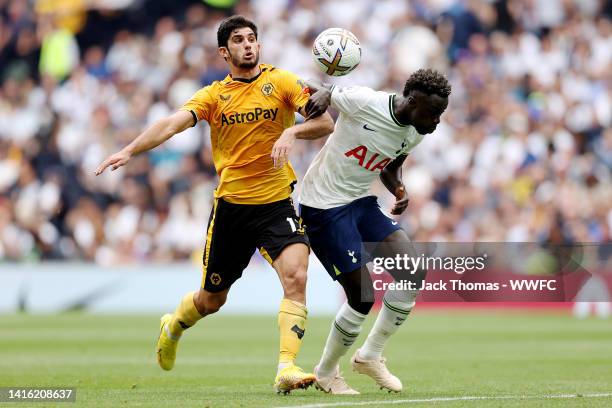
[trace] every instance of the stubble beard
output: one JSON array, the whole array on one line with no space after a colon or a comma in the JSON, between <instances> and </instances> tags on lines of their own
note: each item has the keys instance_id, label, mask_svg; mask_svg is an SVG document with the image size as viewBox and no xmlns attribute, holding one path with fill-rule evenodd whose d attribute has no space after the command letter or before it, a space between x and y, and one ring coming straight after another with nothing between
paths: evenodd
<instances>
[{"instance_id":1,"label":"stubble beard","mask_svg":"<svg viewBox=\"0 0 612 408\"><path fill-rule=\"evenodd\" d=\"M245 69L249 69L253 68L257 66L259 61L259 55L257 54L255 59L251 62L243 62L239 61L237 57L230 54L231 60L231 61L233 65L239 68Z\"/></svg>"}]
</instances>

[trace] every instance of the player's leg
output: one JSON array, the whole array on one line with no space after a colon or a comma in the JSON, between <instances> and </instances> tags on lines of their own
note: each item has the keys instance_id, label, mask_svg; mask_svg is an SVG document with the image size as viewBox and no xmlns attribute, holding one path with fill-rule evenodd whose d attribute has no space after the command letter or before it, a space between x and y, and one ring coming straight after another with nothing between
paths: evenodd
<instances>
[{"instance_id":1,"label":"player's leg","mask_svg":"<svg viewBox=\"0 0 612 408\"><path fill-rule=\"evenodd\" d=\"M308 244L300 243L293 243L285 247L280 254L271 264L278 274L283 290L283 295L285 299L300 303L305 305L305 297L307 274L309 250Z\"/></svg>"},{"instance_id":2,"label":"player's leg","mask_svg":"<svg viewBox=\"0 0 612 408\"><path fill-rule=\"evenodd\" d=\"M305 298L308 258L308 247L303 244L291 244L285 248L277 258L273 261L272 266L277 272L283 288L283 298L280 305L278 319L278 323L280 334L279 371L289 365L293 364L299 351L306 327L307 311L305 303Z\"/></svg>"},{"instance_id":3,"label":"player's leg","mask_svg":"<svg viewBox=\"0 0 612 408\"><path fill-rule=\"evenodd\" d=\"M329 377L335 374L338 369L340 359L354 343L361 332L363 323L373 304L373 291L367 292L368 283L371 279L365 267L338 276L338 281L344 289L347 300L341 307L334 318L321 358L317 367L317 377ZM362 284L365 280L366 285Z\"/></svg>"},{"instance_id":4,"label":"player's leg","mask_svg":"<svg viewBox=\"0 0 612 408\"><path fill-rule=\"evenodd\" d=\"M258 217L260 225L257 243L261 253L277 272L284 292L279 308L278 323L280 339L277 375L275 381L275 389L279 392L287 393L294 389L301 388L306 388L312 384L315 379L314 375L303 372L294 362L299 352L306 329L307 311L305 303L305 296L309 250L308 241L300 220L296 215L291 200L287 199L279 202L270 204L262 207Z\"/></svg>"},{"instance_id":5,"label":"player's leg","mask_svg":"<svg viewBox=\"0 0 612 408\"><path fill-rule=\"evenodd\" d=\"M326 210L321 210L303 206L301 214L306 224L311 247L332 278L341 284L347 296L347 301L341 306L331 326L321 358L315 369L317 380L317 388L332 394L358 394L358 392L350 387L340 373L339 366L339 359L345 355L361 331L362 324L373 304L373 292L371 283L363 285L362 281L371 282L367 269L361 269L361 240L349 205Z\"/></svg>"},{"instance_id":6,"label":"player's leg","mask_svg":"<svg viewBox=\"0 0 612 408\"><path fill-rule=\"evenodd\" d=\"M351 360L354 370L367 375L374 379L381 388L386 388L392 391L401 391L402 387L401 381L389 372L386 366L386 360L382 357L382 353L389 338L397 331L412 309L417 291L412 291L395 290L387 291L383 297L383 302L375 323L362 347L355 352ZM359 228L365 242L380 242L374 256L394 257L411 249L410 241L403 230L394 222L381 212L374 197L368 197L362 200ZM414 279L419 276L405 274L400 271L393 277L397 280L401 279Z\"/></svg>"},{"instance_id":7,"label":"player's leg","mask_svg":"<svg viewBox=\"0 0 612 408\"><path fill-rule=\"evenodd\" d=\"M371 277L367 268L364 264L362 267L346 274L340 274L338 277L338 281L341 285L347 298L347 303L352 309L361 314L366 315L369 313L374 303L374 292Z\"/></svg>"},{"instance_id":8,"label":"player's leg","mask_svg":"<svg viewBox=\"0 0 612 408\"><path fill-rule=\"evenodd\" d=\"M249 217L240 206L217 199L212 210L207 230L207 235L203 259L202 280L200 289L195 292L190 292L184 295L173 314L167 314L162 317L159 337L156 348L158 364L165 370L171 370L174 365L179 340L184 331L193 326L206 315L216 313L225 303L231 285L241 276L243 269L247 266L255 248L254 240L246 231L242 230L244 219ZM219 224L223 224L223 228L218 228Z\"/></svg>"},{"instance_id":9,"label":"player's leg","mask_svg":"<svg viewBox=\"0 0 612 408\"><path fill-rule=\"evenodd\" d=\"M193 326L202 318L208 315L215 313L225 304L229 288L223 290L219 292L210 292L202 288L198 291L194 292L188 292L182 299L172 316L168 325L169 335L177 339L182 335L183 331Z\"/></svg>"},{"instance_id":10,"label":"player's leg","mask_svg":"<svg viewBox=\"0 0 612 408\"><path fill-rule=\"evenodd\" d=\"M315 374L317 378L317 388L329 393L347 395L360 393L350 387L340 373L340 359L345 355L361 333L363 324L373 304L373 291L366 288L371 287L371 279L365 266L346 274L339 274L338 281L344 289L347 300L338 311L333 321L319 362L315 368Z\"/></svg>"},{"instance_id":11,"label":"player's leg","mask_svg":"<svg viewBox=\"0 0 612 408\"><path fill-rule=\"evenodd\" d=\"M358 355L363 360L378 360L382 358L383 351L390 337L395 333L408 317L414 306L418 290L399 289L385 291L381 308L375 323ZM393 257L397 254L408 253L414 257L415 253L411 242L403 230L396 230L384 239L381 244L385 247L381 252L387 256ZM394 270L392 274L395 280L410 280L415 283L415 287L420 287L420 283L425 277L425 271L418 271L412 275L409 271Z\"/></svg>"},{"instance_id":12,"label":"player's leg","mask_svg":"<svg viewBox=\"0 0 612 408\"><path fill-rule=\"evenodd\" d=\"M196 292L189 292L184 296L173 314L165 314L161 319L160 328L160 332L157 343L156 350L158 364L165 370L172 370L176 357L176 352L179 340L183 332L194 325L201 319L206 316L217 312L225 302L230 288L228 288L220 292L216 293L209 292L203 289Z\"/></svg>"}]
</instances>

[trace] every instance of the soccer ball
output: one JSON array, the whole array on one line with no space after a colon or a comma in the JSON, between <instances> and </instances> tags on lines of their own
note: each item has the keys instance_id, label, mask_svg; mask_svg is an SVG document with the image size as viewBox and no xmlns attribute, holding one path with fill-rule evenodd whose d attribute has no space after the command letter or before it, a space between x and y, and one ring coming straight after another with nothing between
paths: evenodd
<instances>
[{"instance_id":1,"label":"soccer ball","mask_svg":"<svg viewBox=\"0 0 612 408\"><path fill-rule=\"evenodd\" d=\"M361 46L356 36L349 31L341 28L329 28L320 33L314 41L312 52L316 65L324 72L328 75L335 76L342 76L348 74L358 66L361 58Z\"/></svg>"}]
</instances>

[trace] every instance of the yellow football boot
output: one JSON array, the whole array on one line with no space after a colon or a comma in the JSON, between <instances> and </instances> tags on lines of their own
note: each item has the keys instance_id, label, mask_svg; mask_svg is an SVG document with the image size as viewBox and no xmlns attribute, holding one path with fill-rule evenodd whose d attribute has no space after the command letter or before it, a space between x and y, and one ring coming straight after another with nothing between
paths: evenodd
<instances>
[{"instance_id":1,"label":"yellow football boot","mask_svg":"<svg viewBox=\"0 0 612 408\"><path fill-rule=\"evenodd\" d=\"M292 364L291 364L280 371L276 377L275 381L274 388L277 393L289 394L292 390L299 389L305 389L312 385L316 380L316 376L310 373L306 373L300 368Z\"/></svg>"},{"instance_id":2,"label":"yellow football boot","mask_svg":"<svg viewBox=\"0 0 612 408\"><path fill-rule=\"evenodd\" d=\"M168 326L173 316L172 314L166 314L161 317L159 338L158 338L156 348L157 361L161 368L165 370L171 370L174 365L176 357L176 352L179 338L172 336L168 330Z\"/></svg>"}]
</instances>

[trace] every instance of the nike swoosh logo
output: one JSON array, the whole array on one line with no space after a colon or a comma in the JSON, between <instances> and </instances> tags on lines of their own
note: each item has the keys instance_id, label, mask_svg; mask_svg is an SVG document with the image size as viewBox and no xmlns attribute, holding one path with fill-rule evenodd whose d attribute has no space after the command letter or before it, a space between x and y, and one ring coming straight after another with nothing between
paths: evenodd
<instances>
[{"instance_id":1,"label":"nike swoosh logo","mask_svg":"<svg viewBox=\"0 0 612 408\"><path fill-rule=\"evenodd\" d=\"M363 127L366 130L376 132L376 130L371 128L369 128L367 124L364 124Z\"/></svg>"}]
</instances>

